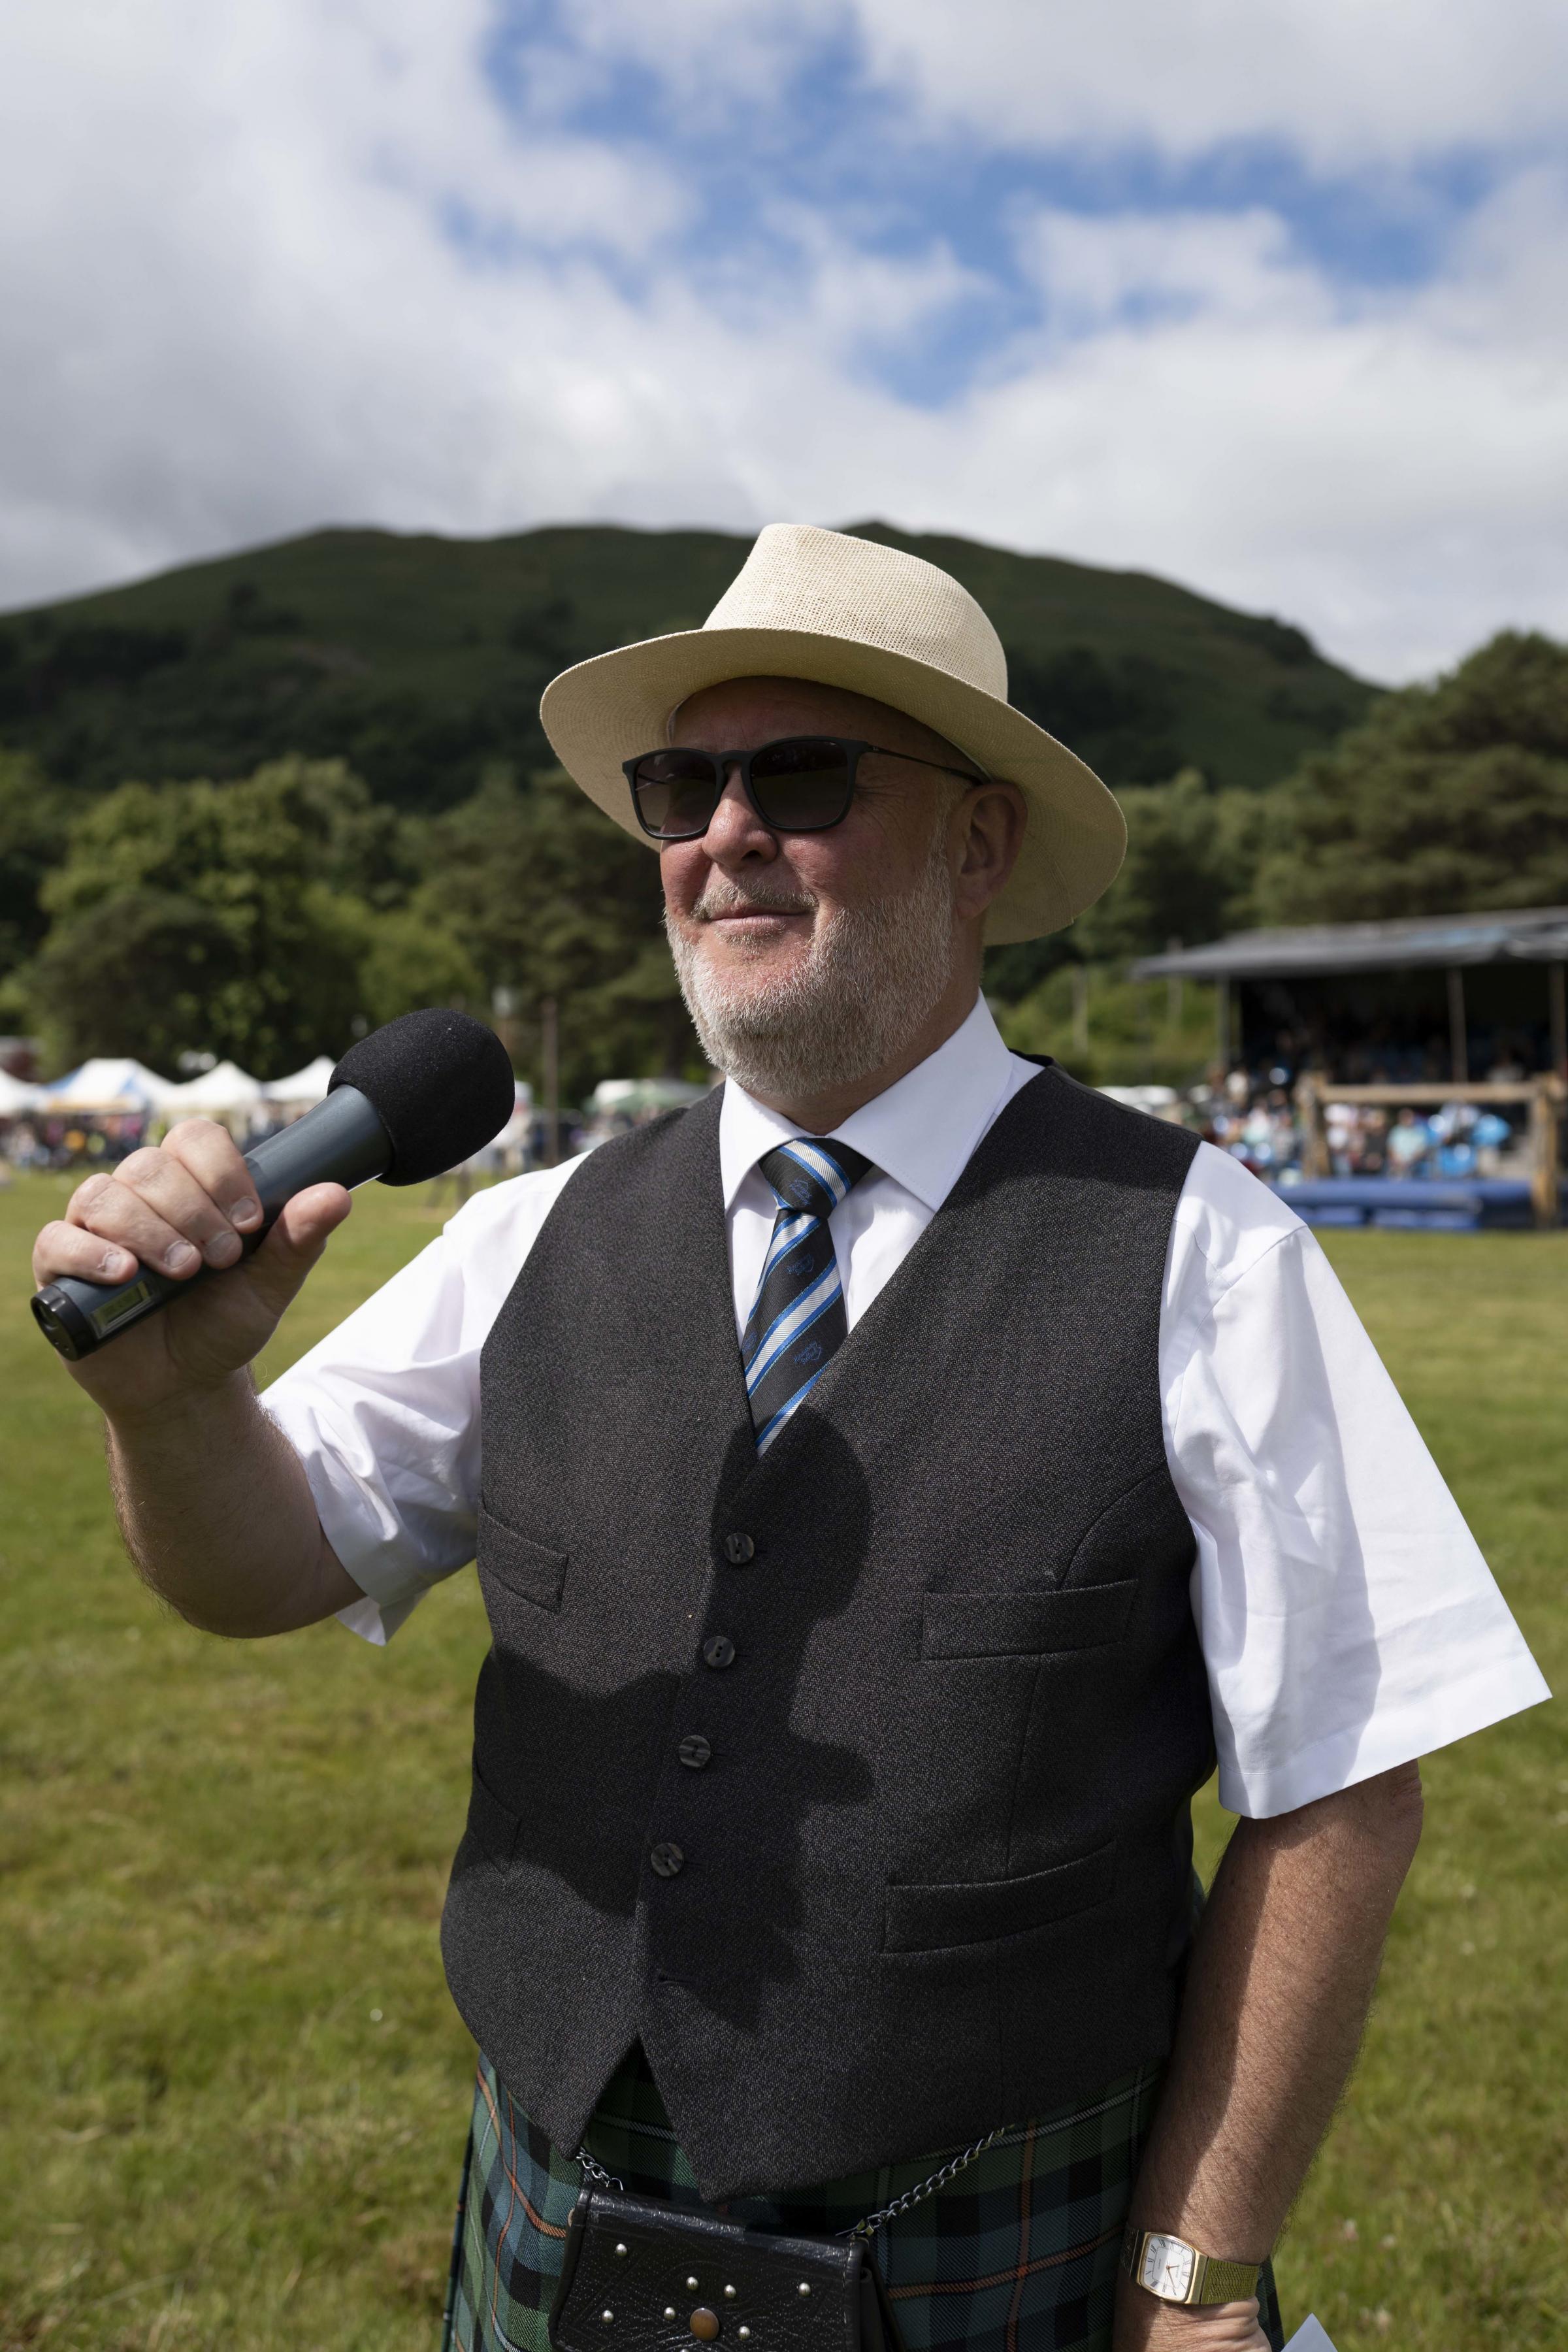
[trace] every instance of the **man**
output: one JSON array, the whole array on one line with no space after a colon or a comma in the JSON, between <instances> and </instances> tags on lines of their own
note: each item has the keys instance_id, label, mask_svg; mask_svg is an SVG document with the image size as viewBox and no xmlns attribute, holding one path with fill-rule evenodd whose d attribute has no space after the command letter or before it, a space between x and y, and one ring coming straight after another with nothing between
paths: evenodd
<instances>
[{"instance_id":1,"label":"man","mask_svg":"<svg viewBox=\"0 0 1568 2352\"><path fill-rule=\"evenodd\" d=\"M1281 1202L1224 1155L1008 1054L978 992L983 945L1059 928L1112 879L1123 844L1116 803L1079 762L1007 705L1002 649L978 605L932 566L834 532L773 527L703 629L615 651L555 681L543 717L564 765L614 818L658 843L672 953L722 1093L575 1162L480 1194L423 1255L257 1402L246 1370L350 1204L330 1185L296 1199L254 1260L74 1369L105 1411L121 1522L142 1572L192 1622L233 1634L275 1633L332 1614L378 1642L475 1549L494 1641L477 1693L474 1790L443 1923L448 1979L482 2050L454 2332L460 2346L541 2345L579 2171L792 2230L839 2231L877 2215L877 2259L908 2347L1237 2349L1282 2343L1268 2259L1351 2067L1421 1811L1415 1758L1547 1695L1471 1538L1312 1238ZM258 1209L223 1131L195 1121L82 1190L37 1244L37 1277L233 1265ZM1221 1797L1242 1815L1194 1936L1188 1802L1219 1753Z\"/></svg>"}]
</instances>

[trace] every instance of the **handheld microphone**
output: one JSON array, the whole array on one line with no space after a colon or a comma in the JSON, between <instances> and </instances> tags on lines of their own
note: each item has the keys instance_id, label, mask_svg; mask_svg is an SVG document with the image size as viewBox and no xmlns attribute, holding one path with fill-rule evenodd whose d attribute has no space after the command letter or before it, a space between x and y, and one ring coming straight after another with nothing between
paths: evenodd
<instances>
[{"instance_id":1,"label":"handheld microphone","mask_svg":"<svg viewBox=\"0 0 1568 2352\"><path fill-rule=\"evenodd\" d=\"M351 1189L374 1178L393 1185L413 1185L442 1174L491 1140L511 1116L515 1097L510 1060L494 1032L461 1012L434 1008L406 1013L362 1039L338 1062L324 1101L244 1156L263 1210L262 1224L244 1238L247 1255L259 1244L289 1199L313 1184L331 1181ZM77 1361L219 1270L207 1268L182 1282L144 1266L124 1283L108 1286L64 1276L36 1293L30 1304L39 1328L62 1356Z\"/></svg>"}]
</instances>

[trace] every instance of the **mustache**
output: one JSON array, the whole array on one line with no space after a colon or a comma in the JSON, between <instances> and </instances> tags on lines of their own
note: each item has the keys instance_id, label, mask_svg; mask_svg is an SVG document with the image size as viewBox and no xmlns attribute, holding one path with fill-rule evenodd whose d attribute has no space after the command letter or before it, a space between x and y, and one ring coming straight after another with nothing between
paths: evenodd
<instances>
[{"instance_id":1,"label":"mustache","mask_svg":"<svg viewBox=\"0 0 1568 2352\"><path fill-rule=\"evenodd\" d=\"M690 909L691 919L701 923L721 917L748 913L815 914L819 902L815 895L799 887L759 879L744 887L717 872L710 874L700 897Z\"/></svg>"}]
</instances>

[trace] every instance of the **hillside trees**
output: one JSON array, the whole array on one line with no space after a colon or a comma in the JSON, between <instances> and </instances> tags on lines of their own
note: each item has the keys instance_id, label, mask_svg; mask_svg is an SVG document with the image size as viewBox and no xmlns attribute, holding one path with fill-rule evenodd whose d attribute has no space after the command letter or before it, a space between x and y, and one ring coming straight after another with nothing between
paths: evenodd
<instances>
[{"instance_id":1,"label":"hillside trees","mask_svg":"<svg viewBox=\"0 0 1568 2352\"><path fill-rule=\"evenodd\" d=\"M1188 768L1163 785L1130 788L1119 795L1128 824L1128 849L1122 869L1109 891L1075 925L1070 935L1085 961L1131 959L1164 947L1173 937L1194 944L1249 920L1249 894L1260 848L1268 835L1271 813L1267 796L1245 792L1211 790L1199 772Z\"/></svg>"},{"instance_id":2,"label":"hillside trees","mask_svg":"<svg viewBox=\"0 0 1568 2352\"><path fill-rule=\"evenodd\" d=\"M1331 751L1308 759L1279 795L1279 828L1258 874L1259 919L1281 922L1360 919L1568 902L1568 648L1540 634L1504 632L1435 683L1391 695Z\"/></svg>"},{"instance_id":3,"label":"hillside trees","mask_svg":"<svg viewBox=\"0 0 1568 2352\"><path fill-rule=\"evenodd\" d=\"M237 779L283 755L343 760L380 799L416 815L441 814L473 794L489 766L505 761L521 776L551 759L539 722L539 695L553 674L606 647L697 625L743 563L747 540L721 533L562 527L488 541L336 529L188 567L135 584L0 618L0 738L34 753L58 781L98 793L132 777ZM1156 782L1192 763L1224 786L1260 790L1366 709L1373 689L1321 657L1298 630L1197 597L1168 582L868 523L866 536L940 563L980 599L1006 646L1015 701L1083 755L1114 787Z\"/></svg>"},{"instance_id":4,"label":"hillside trees","mask_svg":"<svg viewBox=\"0 0 1568 2352\"><path fill-rule=\"evenodd\" d=\"M1066 931L989 952L985 969L986 992L1003 1003L1019 1003L1068 962L1116 963L1164 949L1173 939L1194 944L1250 921L1250 896L1258 856L1270 833L1273 813L1270 796L1244 791L1215 792L1198 771L1187 768L1165 784L1131 787L1118 794L1128 824L1128 848L1122 868L1105 896Z\"/></svg>"},{"instance_id":5,"label":"hillside trees","mask_svg":"<svg viewBox=\"0 0 1568 2352\"><path fill-rule=\"evenodd\" d=\"M92 804L72 827L63 862L45 879L38 898L52 924L27 979L54 1058L68 1063L89 1052L132 1053L168 1071L190 1049L230 1056L263 1076L277 1075L321 1050L342 1050L358 1022L478 988L473 968L456 943L425 928L390 935L387 900L406 895L410 870L394 818L373 808L363 786L339 764L277 761L238 783L127 784Z\"/></svg>"},{"instance_id":6,"label":"hillside trees","mask_svg":"<svg viewBox=\"0 0 1568 2352\"><path fill-rule=\"evenodd\" d=\"M339 761L273 761L238 782L130 783L96 801L51 798L29 762L0 763L0 885L12 877L18 944L36 950L12 980L17 1019L39 1028L57 1066L95 1053L129 1053L172 1072L183 1052L209 1051L270 1076L416 1005L456 1002L485 1013L500 990L515 1006L515 1036L536 1080L541 1003L557 1000L563 1090L576 1099L601 1076L679 1071L700 1059L663 943L656 858L612 824L556 772L521 788L498 770L469 800L440 819L411 819L374 801L363 782Z\"/></svg>"},{"instance_id":7,"label":"hillside trees","mask_svg":"<svg viewBox=\"0 0 1568 2352\"><path fill-rule=\"evenodd\" d=\"M521 1071L538 1083L541 1006L558 1004L564 1097L579 1101L600 1076L700 1072L701 1061L663 941L657 858L590 804L558 770L526 778L494 764L477 791L441 814L412 815L378 800L341 761L277 760L239 781L129 784L99 800L52 785L26 756L0 753L0 1026L43 1028L56 1066L91 1052L131 1051L168 1071L191 1048L231 1055L266 1076L418 1003L455 1002L489 1013L502 991ZM1121 1018L1128 1066L1147 1054L1163 1013L1121 976L1136 956L1260 921L1328 920L1568 900L1568 649L1539 635L1504 634L1433 686L1406 689L1271 793L1215 789L1194 769L1121 793L1131 832L1127 863L1112 889L1067 932L989 955L986 992L1022 1018L1019 1039L1055 1041L1084 993L1064 964L1090 965L1096 1035ZM1168 1040L1173 1061L1188 1053L1185 1027L1202 1020L1194 997Z\"/></svg>"},{"instance_id":8,"label":"hillside trees","mask_svg":"<svg viewBox=\"0 0 1568 2352\"><path fill-rule=\"evenodd\" d=\"M62 860L72 820L84 805L77 795L49 782L32 756L0 749L0 980L37 948L47 926L47 915L39 900L45 877Z\"/></svg>"},{"instance_id":9,"label":"hillside trees","mask_svg":"<svg viewBox=\"0 0 1568 2352\"><path fill-rule=\"evenodd\" d=\"M1004 1024L1012 1041L1028 1050L1055 1050L1086 1071L1090 1065L1067 1049L1076 983L1061 968L1069 961L1091 966L1095 1074L1126 1077L1138 1059L1154 1068L1151 1024L1159 1020L1159 995L1120 982L1127 961L1163 947L1172 936L1191 943L1253 924L1352 921L1507 907L1568 904L1568 648L1540 634L1503 632L1437 681L1386 697L1365 720L1266 794L1212 792L1191 772L1164 786L1122 791L1130 845L1122 873L1100 903L1058 938L995 951L987 961L987 990L1011 1010Z\"/></svg>"},{"instance_id":10,"label":"hillside trees","mask_svg":"<svg viewBox=\"0 0 1568 2352\"><path fill-rule=\"evenodd\" d=\"M657 857L598 811L560 771L546 772L521 789L503 771L494 771L473 798L423 829L428 877L413 902L420 914L463 942L490 991L505 991L517 1006L526 1052L545 998L558 1003L563 1082L569 1097L580 1097L602 1076L700 1072L700 1054L681 1002L664 940Z\"/></svg>"}]
</instances>

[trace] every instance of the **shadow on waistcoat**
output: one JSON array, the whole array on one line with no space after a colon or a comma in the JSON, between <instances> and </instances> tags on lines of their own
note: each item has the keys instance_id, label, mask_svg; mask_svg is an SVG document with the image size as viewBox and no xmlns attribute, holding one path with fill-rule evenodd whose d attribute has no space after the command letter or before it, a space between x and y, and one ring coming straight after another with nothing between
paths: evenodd
<instances>
[{"instance_id":1,"label":"shadow on waistcoat","mask_svg":"<svg viewBox=\"0 0 1568 2352\"><path fill-rule=\"evenodd\" d=\"M499 1865L532 1906L549 1899L533 1874L554 1877L605 1919L627 1919L646 1902L651 1979L694 1992L704 2006L742 2029L755 2021L763 1987L797 1975L796 1937L811 1931L821 1965L820 1927L806 1930L806 1827L822 1811L870 1805L878 1792L871 1763L858 1746L808 1735L797 1724L825 1716L839 1731L856 1720L855 1671L877 1642L876 1603L865 1587L872 1506L866 1472L838 1427L806 1405L760 1464L749 1426L731 1438L706 1529L671 1475L645 1513L630 1508L620 1541L606 1526L588 1530L583 1553L570 1553L559 1612L546 1613L480 1568L493 1639L476 1699L474 1840L458 1853L457 1876ZM723 1536L737 1525L757 1528L758 1557L741 1568L724 1562ZM823 1885L823 1841L812 1854L813 1910L830 1920L847 1898ZM679 1762L680 1741L693 1733L711 1742L711 1762L695 1771ZM718 1633L734 1642L734 1664L718 1672L702 1663L702 1644ZM679 1844L686 1861L676 1877L658 1876L648 1855L664 1843ZM857 1887L847 1900L864 1917L880 1905L880 1885ZM710 1565L699 1580L664 1563L700 1556L705 1534ZM630 1673L609 1688L592 1686L623 1659Z\"/></svg>"}]
</instances>

